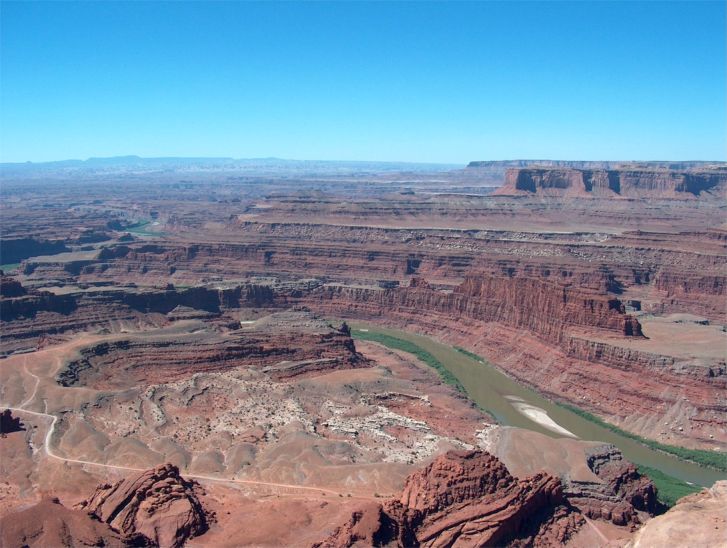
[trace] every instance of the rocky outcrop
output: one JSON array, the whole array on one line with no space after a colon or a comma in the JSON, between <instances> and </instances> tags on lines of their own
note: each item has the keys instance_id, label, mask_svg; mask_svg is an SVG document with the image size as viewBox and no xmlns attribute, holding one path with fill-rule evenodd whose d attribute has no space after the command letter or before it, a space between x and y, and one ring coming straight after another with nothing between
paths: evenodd
<instances>
[{"instance_id":1,"label":"rocky outcrop","mask_svg":"<svg viewBox=\"0 0 727 548\"><path fill-rule=\"evenodd\" d=\"M22 547L35 548L92 546L114 548L145 545L144 539L137 537L128 538L112 529L108 525L93 518L87 512L67 508L61 504L57 498L46 498L37 504L19 512L7 515L0 519L0 545L7 547Z\"/></svg>"},{"instance_id":2,"label":"rocky outcrop","mask_svg":"<svg viewBox=\"0 0 727 548\"><path fill-rule=\"evenodd\" d=\"M512 477L500 461L488 453L477 451L451 451L436 459L424 469L408 476L401 497L378 504L367 504L357 511L329 537L315 546L322 547L367 546L494 546L523 545L544 546L564 543L583 523L583 518L567 504L559 479L542 472L522 481Z\"/></svg>"},{"instance_id":3,"label":"rocky outcrop","mask_svg":"<svg viewBox=\"0 0 727 548\"><path fill-rule=\"evenodd\" d=\"M683 498L666 513L651 520L640 529L627 547L632 548L648 548L662 546L698 546L704 548L722 548L727 545L727 515L724 510L727 506L727 481L719 481L711 488Z\"/></svg>"},{"instance_id":4,"label":"rocky outcrop","mask_svg":"<svg viewBox=\"0 0 727 548\"><path fill-rule=\"evenodd\" d=\"M634 465L623 460L619 451L610 445L594 449L588 456L588 465L600 481L591 483L566 481L565 488L559 479L544 472L520 480L512 476L503 463L489 453L478 451L450 451L407 478L402 494L381 504L370 503L353 512L349 520L336 529L333 534L315 546L328 548L350 546L544 546L563 545L585 522L583 516L633 528L662 509L656 499L655 488L649 479L638 474Z\"/></svg>"},{"instance_id":5,"label":"rocky outcrop","mask_svg":"<svg viewBox=\"0 0 727 548\"><path fill-rule=\"evenodd\" d=\"M569 480L566 485L566 494L570 502L589 518L606 520L620 526L638 526L646 519L666 509L658 502L654 485L649 478L640 474L635 465L625 460L619 450L613 446L607 445L590 452L587 456L587 464L591 471L599 478L599 482L580 482Z\"/></svg>"},{"instance_id":6,"label":"rocky outcrop","mask_svg":"<svg viewBox=\"0 0 727 548\"><path fill-rule=\"evenodd\" d=\"M529 167L507 169L504 185L494 193L498 195L537 195L547 197L570 197L691 198L707 193L714 194L717 198L722 198L727 187L727 173L723 171L678 171L659 169L636 170L632 169L585 169Z\"/></svg>"},{"instance_id":7,"label":"rocky outcrop","mask_svg":"<svg viewBox=\"0 0 727 548\"><path fill-rule=\"evenodd\" d=\"M161 547L181 547L187 539L203 534L208 528L207 515L199 499L201 490L196 483L182 478L177 467L170 464L165 464L111 484L102 484L91 497L80 504L81 508L112 528L125 536L142 535L152 543Z\"/></svg>"}]
</instances>

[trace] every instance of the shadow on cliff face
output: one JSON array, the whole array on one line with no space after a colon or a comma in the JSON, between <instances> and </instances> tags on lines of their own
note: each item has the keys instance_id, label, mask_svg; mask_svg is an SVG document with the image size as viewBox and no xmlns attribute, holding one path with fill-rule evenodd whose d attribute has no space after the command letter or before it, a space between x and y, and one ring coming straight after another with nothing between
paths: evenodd
<instances>
[{"instance_id":1,"label":"shadow on cliff face","mask_svg":"<svg viewBox=\"0 0 727 548\"><path fill-rule=\"evenodd\" d=\"M40 240L33 238L21 238L19 239L7 239L0 241L0 253L4 263L18 263L31 257L46 255L53 255L70 251L63 241Z\"/></svg>"},{"instance_id":2,"label":"shadow on cliff face","mask_svg":"<svg viewBox=\"0 0 727 548\"><path fill-rule=\"evenodd\" d=\"M5 437L7 434L19 431L25 431L24 425L21 423L19 418L13 417L10 409L6 409L0 416L0 436Z\"/></svg>"},{"instance_id":3,"label":"shadow on cliff face","mask_svg":"<svg viewBox=\"0 0 727 548\"><path fill-rule=\"evenodd\" d=\"M5 321L11 321L20 318L35 318L38 312L53 312L67 316L74 312L78 307L75 295L58 295L45 291L37 291L28 295L24 295L20 298L4 299L0 302L0 320Z\"/></svg>"}]
</instances>

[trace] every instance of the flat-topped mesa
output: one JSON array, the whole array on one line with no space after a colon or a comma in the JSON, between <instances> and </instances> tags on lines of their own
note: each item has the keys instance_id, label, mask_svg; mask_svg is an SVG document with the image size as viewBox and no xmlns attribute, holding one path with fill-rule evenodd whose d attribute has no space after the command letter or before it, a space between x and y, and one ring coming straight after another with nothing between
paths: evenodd
<instances>
[{"instance_id":1,"label":"flat-topped mesa","mask_svg":"<svg viewBox=\"0 0 727 548\"><path fill-rule=\"evenodd\" d=\"M643 162L633 161L611 161L585 160L581 161L561 160L528 160L523 159L519 160L470 161L466 168L492 168L497 167L508 168L543 167L556 168L595 169L655 169L688 170L724 166L724 162L696 161L679 161L675 162L663 161L647 161Z\"/></svg>"},{"instance_id":2,"label":"flat-topped mesa","mask_svg":"<svg viewBox=\"0 0 727 548\"><path fill-rule=\"evenodd\" d=\"M556 160L528 160L522 159L520 160L505 160L483 161L472 161L468 163L467 168L472 169L495 168L502 168L506 169L513 168L524 168L533 166L544 167L550 167L588 169L609 169L616 163L605 161L578 161Z\"/></svg>"},{"instance_id":3,"label":"flat-topped mesa","mask_svg":"<svg viewBox=\"0 0 727 548\"><path fill-rule=\"evenodd\" d=\"M357 351L349 331L339 329L305 311L285 311L270 315L253 323L231 331L186 332L158 330L156 334L141 339L121 336L80 349L77 358L67 362L57 375L56 381L63 386L91 386L104 389L129 387L133 385L176 381L201 372L218 372L244 367L260 371L279 381L339 369L350 369L370 366L371 362Z\"/></svg>"},{"instance_id":4,"label":"flat-topped mesa","mask_svg":"<svg viewBox=\"0 0 727 548\"><path fill-rule=\"evenodd\" d=\"M723 199L727 190L727 170L676 171L661 169L591 169L528 167L526 168L511 168L506 171L504 185L494 193L500 195L533 195L547 197L654 198L677 199L703 197Z\"/></svg>"}]
</instances>

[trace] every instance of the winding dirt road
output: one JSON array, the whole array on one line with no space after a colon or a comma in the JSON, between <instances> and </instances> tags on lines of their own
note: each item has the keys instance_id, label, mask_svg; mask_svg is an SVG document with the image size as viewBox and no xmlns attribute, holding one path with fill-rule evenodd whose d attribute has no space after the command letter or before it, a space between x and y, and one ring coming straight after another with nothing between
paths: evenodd
<instances>
[{"instance_id":1,"label":"winding dirt road","mask_svg":"<svg viewBox=\"0 0 727 548\"><path fill-rule=\"evenodd\" d=\"M51 447L51 441L58 418L54 415L33 411L19 407L4 406L0 403L0 408L4 408L20 414L24 413L46 419L51 419L51 423L46 433L44 441L44 452L48 457L62 461L75 464L99 467L109 469L140 472L147 469L107 464L61 456L54 452ZM320 494L329 494L339 496L346 496L349 494L321 487L296 485L255 480L247 480L224 478L195 474L183 473L184 477L202 481L233 484L256 485L308 491ZM359 495L355 498L374 498ZM30 403L27 399L24 404Z\"/></svg>"}]
</instances>

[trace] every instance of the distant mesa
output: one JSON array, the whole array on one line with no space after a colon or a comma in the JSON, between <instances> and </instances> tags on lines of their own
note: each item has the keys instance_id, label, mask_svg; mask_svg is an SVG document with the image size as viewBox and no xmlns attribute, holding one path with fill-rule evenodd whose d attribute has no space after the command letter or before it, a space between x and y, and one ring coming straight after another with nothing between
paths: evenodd
<instances>
[{"instance_id":1,"label":"distant mesa","mask_svg":"<svg viewBox=\"0 0 727 548\"><path fill-rule=\"evenodd\" d=\"M698 169L708 167L726 167L727 163L715 161L600 161L589 161L520 159L515 160L471 161L467 167L475 169L480 168L521 168L532 167L557 168L588 169L654 169L685 170Z\"/></svg>"},{"instance_id":2,"label":"distant mesa","mask_svg":"<svg viewBox=\"0 0 727 548\"><path fill-rule=\"evenodd\" d=\"M493 194L504 196L536 196L549 197L652 198L679 199L701 197L705 195L709 197L723 197L727 189L727 171L716 169L707 169L678 171L662 169L588 169L539 167L508 168L505 174L504 185Z\"/></svg>"},{"instance_id":3,"label":"distant mesa","mask_svg":"<svg viewBox=\"0 0 727 548\"><path fill-rule=\"evenodd\" d=\"M399 162L393 161L347 161L325 160L298 160L273 157L254 158L210 157L142 157L135 155L108 157L92 157L85 160L75 159L41 162L16 162L0 163L0 177L7 178L20 175L25 176L29 174L49 174L55 172L67 174L74 174L116 171L136 171L188 169L221 170L248 170L253 169L280 170L347 171L357 172L366 171L378 172L397 171L409 171L461 169L462 165L452 164Z\"/></svg>"}]
</instances>

